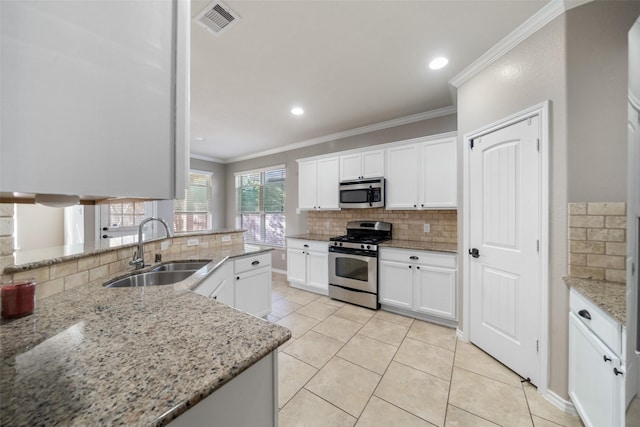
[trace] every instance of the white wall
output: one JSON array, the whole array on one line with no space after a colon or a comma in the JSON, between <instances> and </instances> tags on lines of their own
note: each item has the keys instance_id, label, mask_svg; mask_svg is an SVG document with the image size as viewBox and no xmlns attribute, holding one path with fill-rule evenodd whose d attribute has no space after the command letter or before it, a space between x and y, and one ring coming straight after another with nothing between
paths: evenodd
<instances>
[{"instance_id":1,"label":"white wall","mask_svg":"<svg viewBox=\"0 0 640 427\"><path fill-rule=\"evenodd\" d=\"M39 205L23 204L16 204L16 219L15 223L16 231L16 246L21 251L45 248L64 245L64 208L52 208Z\"/></svg>"}]
</instances>

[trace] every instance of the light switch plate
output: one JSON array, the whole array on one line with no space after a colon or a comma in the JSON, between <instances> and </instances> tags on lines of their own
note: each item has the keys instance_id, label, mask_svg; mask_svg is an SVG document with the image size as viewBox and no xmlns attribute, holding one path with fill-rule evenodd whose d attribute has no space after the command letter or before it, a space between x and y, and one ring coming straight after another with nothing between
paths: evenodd
<instances>
[{"instance_id":1,"label":"light switch plate","mask_svg":"<svg viewBox=\"0 0 640 427\"><path fill-rule=\"evenodd\" d=\"M430 231L430 224L426 223L428 224L424 224L423 229L425 233L431 232Z\"/></svg>"},{"instance_id":2,"label":"light switch plate","mask_svg":"<svg viewBox=\"0 0 640 427\"><path fill-rule=\"evenodd\" d=\"M187 240L187 246L195 246L199 244L199 239L195 238L192 238Z\"/></svg>"}]
</instances>

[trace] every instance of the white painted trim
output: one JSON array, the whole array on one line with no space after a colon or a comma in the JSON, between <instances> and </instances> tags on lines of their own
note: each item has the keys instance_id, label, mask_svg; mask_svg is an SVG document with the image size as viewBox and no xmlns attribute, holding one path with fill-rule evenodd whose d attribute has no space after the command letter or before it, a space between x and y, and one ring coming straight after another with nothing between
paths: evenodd
<instances>
[{"instance_id":1,"label":"white painted trim","mask_svg":"<svg viewBox=\"0 0 640 427\"><path fill-rule=\"evenodd\" d=\"M630 103L634 108L635 110L640 111L640 99L634 95L632 91L630 89L628 92L628 99Z\"/></svg>"},{"instance_id":2,"label":"white painted trim","mask_svg":"<svg viewBox=\"0 0 640 427\"><path fill-rule=\"evenodd\" d=\"M463 199L462 203L463 213L463 246L461 252L462 256L459 262L462 266L464 280L463 285L463 337L470 341L470 308L469 263L466 256L471 246L469 229L470 219L469 211L470 201L469 150L467 146L467 141L474 139L537 115L540 117L540 216L540 276L541 284L540 307L540 324L538 325L539 341L538 391L544 395L548 393L549 357L549 224L549 132L549 115L550 101L545 101L495 122L463 136Z\"/></svg>"},{"instance_id":3,"label":"white painted trim","mask_svg":"<svg viewBox=\"0 0 640 427\"><path fill-rule=\"evenodd\" d=\"M287 275L287 271L286 270L278 269L272 267L271 272L272 270L272 273L282 274L286 276ZM283 248L281 249L286 250L286 248Z\"/></svg>"},{"instance_id":4,"label":"white painted trim","mask_svg":"<svg viewBox=\"0 0 640 427\"><path fill-rule=\"evenodd\" d=\"M586 3L592 0L577 0L573 1L559 0L552 0L518 27L450 80L449 84L456 88L459 87L506 54L544 26L568 10Z\"/></svg>"},{"instance_id":5,"label":"white painted trim","mask_svg":"<svg viewBox=\"0 0 640 427\"><path fill-rule=\"evenodd\" d=\"M226 160L216 159L202 155L192 154L191 157L222 163L232 163L283 152L345 138L398 126L449 115L457 113L457 109L454 105L442 108L399 118L331 134L287 145L253 154L233 158Z\"/></svg>"},{"instance_id":6,"label":"white painted trim","mask_svg":"<svg viewBox=\"0 0 640 427\"><path fill-rule=\"evenodd\" d=\"M284 164L281 164L277 165L261 168L251 170L236 172L234 174L235 177L252 173L260 173L272 170L279 169L286 169L286 165Z\"/></svg>"},{"instance_id":7,"label":"white painted trim","mask_svg":"<svg viewBox=\"0 0 640 427\"><path fill-rule=\"evenodd\" d=\"M468 334L458 328L456 330L456 335L458 339L458 340L462 341L466 343L470 343L469 342Z\"/></svg>"},{"instance_id":8,"label":"white painted trim","mask_svg":"<svg viewBox=\"0 0 640 427\"><path fill-rule=\"evenodd\" d=\"M546 393L541 393L544 398L559 409L564 412L573 415L578 415L574 405L570 400L566 400L562 398L554 392L550 390L547 390Z\"/></svg>"},{"instance_id":9,"label":"white painted trim","mask_svg":"<svg viewBox=\"0 0 640 427\"><path fill-rule=\"evenodd\" d=\"M340 151L304 158L296 159L296 163L304 162L339 156L347 155L360 152L369 152L372 150L382 150L393 147L440 140L448 138L457 138L457 131L452 131L444 133L425 136L379 144L372 146L362 147L348 150ZM451 209L450 207L442 209Z\"/></svg>"},{"instance_id":10,"label":"white painted trim","mask_svg":"<svg viewBox=\"0 0 640 427\"><path fill-rule=\"evenodd\" d=\"M213 162L223 164L225 164L225 161L217 158L201 155L193 153L190 153L190 158L193 158L201 160Z\"/></svg>"}]
</instances>

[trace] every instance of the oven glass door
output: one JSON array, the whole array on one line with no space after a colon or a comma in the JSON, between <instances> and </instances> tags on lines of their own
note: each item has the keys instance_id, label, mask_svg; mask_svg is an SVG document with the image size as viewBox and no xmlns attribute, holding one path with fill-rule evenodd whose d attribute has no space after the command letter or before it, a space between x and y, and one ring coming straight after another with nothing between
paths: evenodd
<instances>
[{"instance_id":1,"label":"oven glass door","mask_svg":"<svg viewBox=\"0 0 640 427\"><path fill-rule=\"evenodd\" d=\"M336 285L368 292L377 293L377 257L331 252L329 254L329 279L330 284Z\"/></svg>"}]
</instances>

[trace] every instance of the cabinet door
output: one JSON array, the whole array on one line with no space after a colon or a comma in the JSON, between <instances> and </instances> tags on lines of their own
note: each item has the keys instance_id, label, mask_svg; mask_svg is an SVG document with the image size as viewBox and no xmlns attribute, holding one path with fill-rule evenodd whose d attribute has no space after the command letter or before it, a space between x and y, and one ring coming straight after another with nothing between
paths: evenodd
<instances>
[{"instance_id":1,"label":"cabinet door","mask_svg":"<svg viewBox=\"0 0 640 427\"><path fill-rule=\"evenodd\" d=\"M412 209L417 208L418 190L418 146L417 144L403 146L390 148L386 150L386 209Z\"/></svg>"},{"instance_id":2,"label":"cabinet door","mask_svg":"<svg viewBox=\"0 0 640 427\"><path fill-rule=\"evenodd\" d=\"M583 323L574 313L569 313L569 395L586 427L611 426L622 426L624 422L624 406L623 390L624 386L623 375L614 374L614 368L620 370L620 359L590 330Z\"/></svg>"},{"instance_id":3,"label":"cabinet door","mask_svg":"<svg viewBox=\"0 0 640 427\"><path fill-rule=\"evenodd\" d=\"M317 165L317 161L309 161L307 162L300 162L298 166L299 168L299 177L298 190L299 194L298 199L298 207L301 209L316 209Z\"/></svg>"},{"instance_id":4,"label":"cabinet door","mask_svg":"<svg viewBox=\"0 0 640 427\"><path fill-rule=\"evenodd\" d=\"M21 2L0 2L2 53L0 84L2 88L2 155L0 159L0 192L13 192L63 194L90 196L120 196L171 199L184 198L189 148L187 139L188 109L188 60L190 13L190 2L72 1Z\"/></svg>"},{"instance_id":5,"label":"cabinet door","mask_svg":"<svg viewBox=\"0 0 640 427\"><path fill-rule=\"evenodd\" d=\"M317 194L316 199L317 205L317 209L339 209L339 157L324 159L318 160L317 165Z\"/></svg>"},{"instance_id":6,"label":"cabinet door","mask_svg":"<svg viewBox=\"0 0 640 427\"><path fill-rule=\"evenodd\" d=\"M326 295L328 292L328 253L316 252L307 252L307 285L316 289L320 292Z\"/></svg>"},{"instance_id":7,"label":"cabinet door","mask_svg":"<svg viewBox=\"0 0 640 427\"><path fill-rule=\"evenodd\" d=\"M263 268L261 269L252 271L236 275L236 279L234 284L235 290L235 308L258 317L263 317L271 312L271 268Z\"/></svg>"},{"instance_id":8,"label":"cabinet door","mask_svg":"<svg viewBox=\"0 0 640 427\"><path fill-rule=\"evenodd\" d=\"M454 320L456 316L456 271L449 269L431 267L423 265L416 265L416 298L414 306L415 311L439 317Z\"/></svg>"},{"instance_id":9,"label":"cabinet door","mask_svg":"<svg viewBox=\"0 0 640 427\"><path fill-rule=\"evenodd\" d=\"M452 138L441 141L427 142L422 145L421 161L422 165L421 193L420 208L455 208L457 204L457 162L456 139Z\"/></svg>"},{"instance_id":10,"label":"cabinet door","mask_svg":"<svg viewBox=\"0 0 640 427\"><path fill-rule=\"evenodd\" d=\"M379 303L406 309L412 309L413 305L413 268L410 264L400 263L392 261L379 260Z\"/></svg>"},{"instance_id":11,"label":"cabinet door","mask_svg":"<svg viewBox=\"0 0 640 427\"><path fill-rule=\"evenodd\" d=\"M199 294L208 297L212 295L223 283L228 282L232 279L233 271L233 262L226 261L221 265L202 282L194 291ZM233 306L233 303L229 304Z\"/></svg>"},{"instance_id":12,"label":"cabinet door","mask_svg":"<svg viewBox=\"0 0 640 427\"><path fill-rule=\"evenodd\" d=\"M215 291L211 294L210 298L211 298L234 308L235 304L235 294L234 287L233 276L227 276L220 284Z\"/></svg>"},{"instance_id":13,"label":"cabinet door","mask_svg":"<svg viewBox=\"0 0 640 427\"><path fill-rule=\"evenodd\" d=\"M306 283L306 253L304 250L296 249L287 249L287 280L291 282Z\"/></svg>"},{"instance_id":14,"label":"cabinet door","mask_svg":"<svg viewBox=\"0 0 640 427\"><path fill-rule=\"evenodd\" d=\"M360 152L352 154L340 156L340 181L359 179L362 175L362 161Z\"/></svg>"},{"instance_id":15,"label":"cabinet door","mask_svg":"<svg viewBox=\"0 0 640 427\"><path fill-rule=\"evenodd\" d=\"M385 177L384 150L375 150L361 153L362 159L362 174L363 178Z\"/></svg>"}]
</instances>

